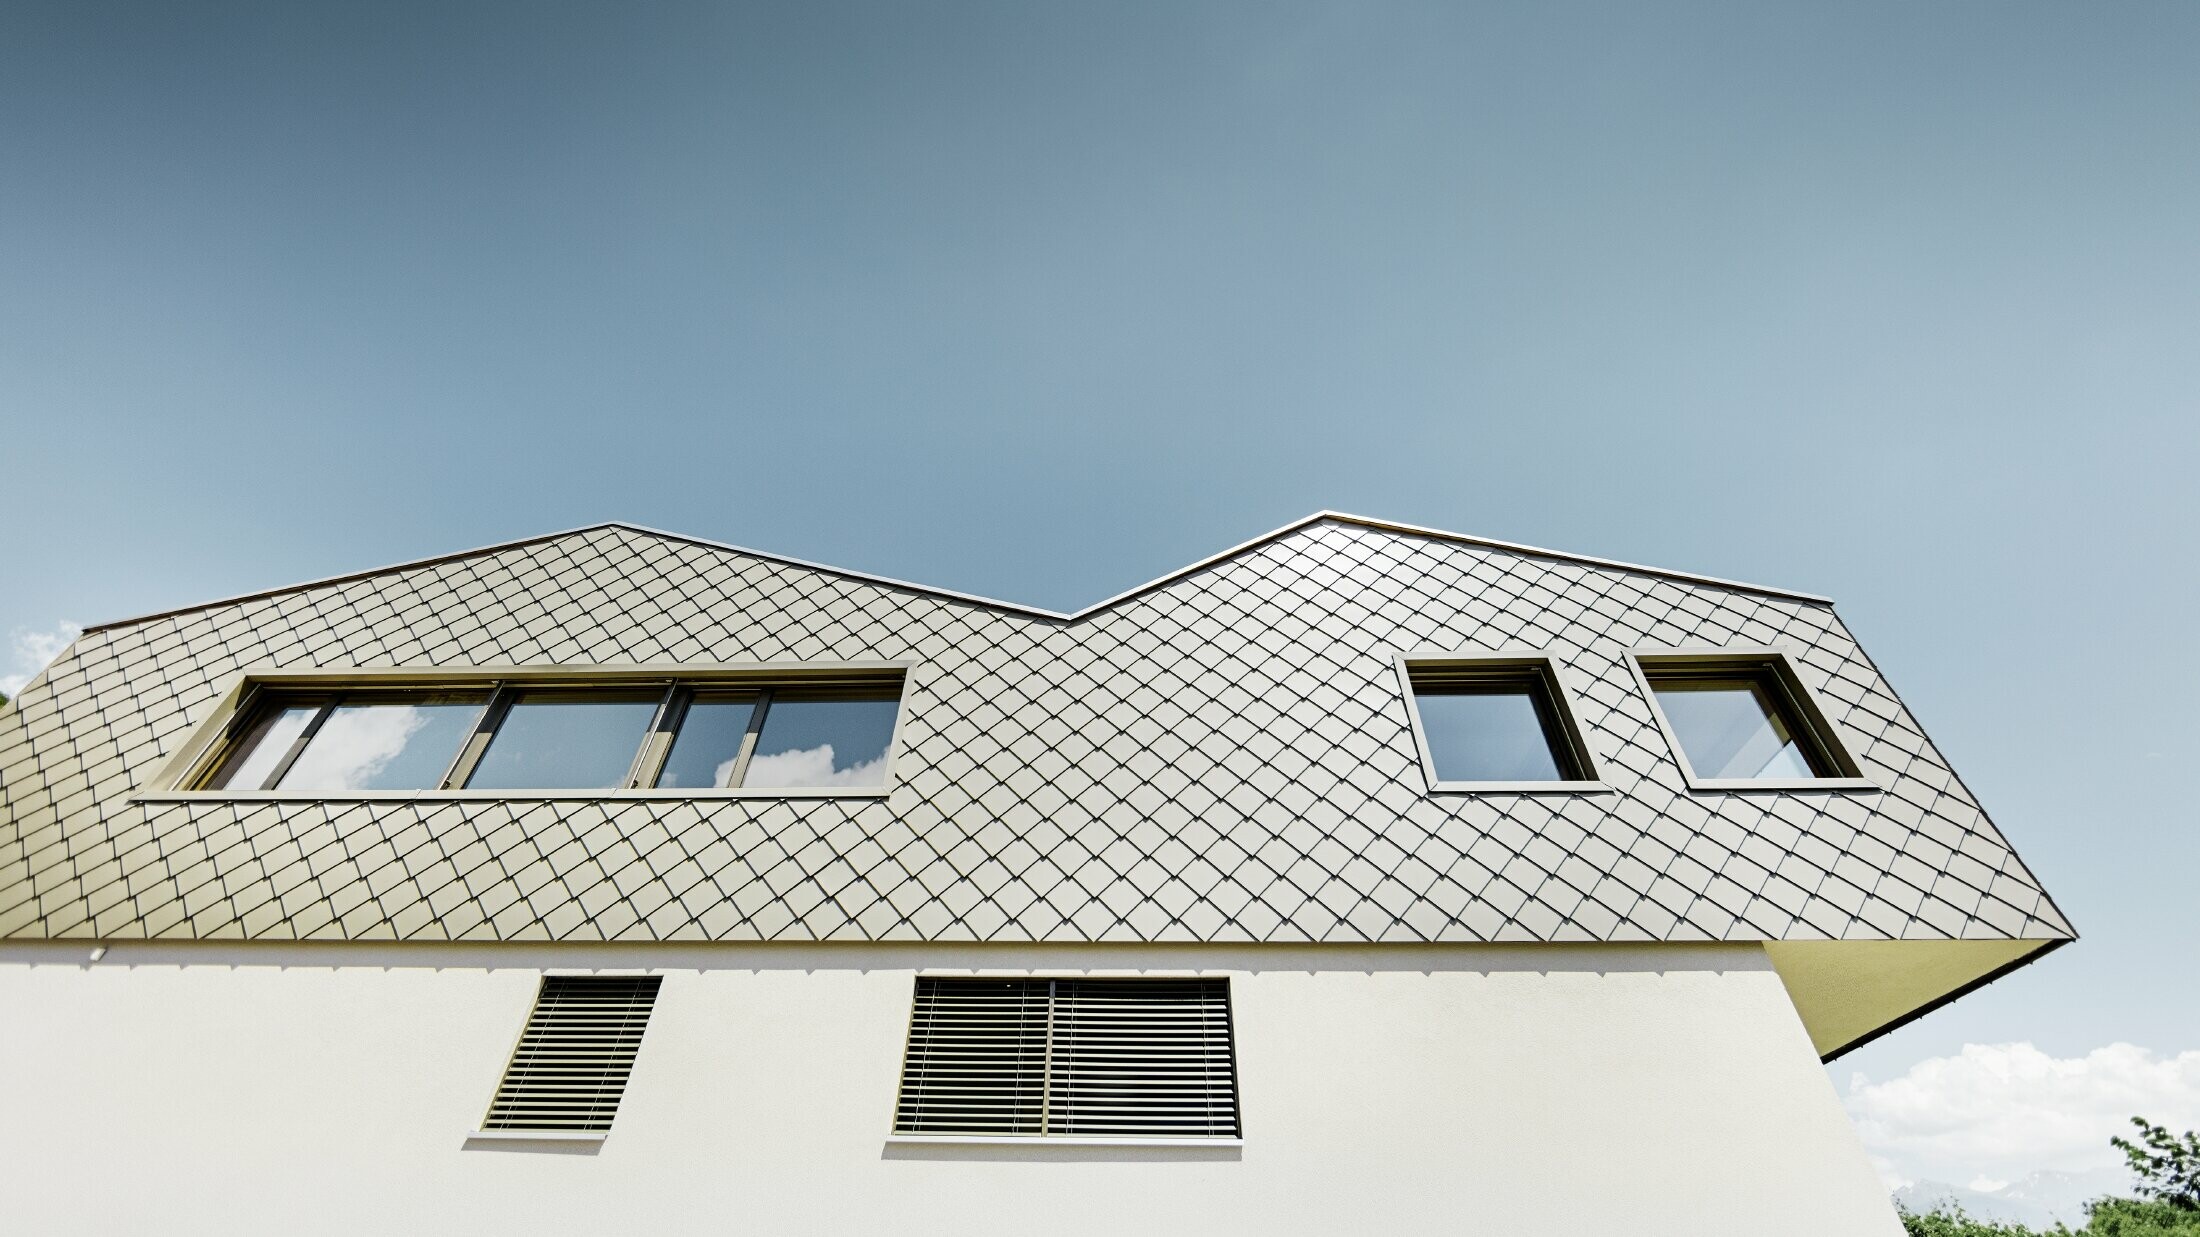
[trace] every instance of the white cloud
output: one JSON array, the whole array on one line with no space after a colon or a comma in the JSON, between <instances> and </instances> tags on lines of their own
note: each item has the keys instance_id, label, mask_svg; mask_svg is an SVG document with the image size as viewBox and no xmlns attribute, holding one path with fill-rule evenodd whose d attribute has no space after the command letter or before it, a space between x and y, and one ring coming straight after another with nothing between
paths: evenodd
<instances>
[{"instance_id":1,"label":"white cloud","mask_svg":"<svg viewBox=\"0 0 2200 1237\"><path fill-rule=\"evenodd\" d=\"M411 706L336 710L285 777L280 785L335 791L364 789L403 751L412 738L430 722L426 711Z\"/></svg>"},{"instance_id":2,"label":"white cloud","mask_svg":"<svg viewBox=\"0 0 2200 1237\"><path fill-rule=\"evenodd\" d=\"M2039 1170L2083 1173L2119 1166L2122 1156L2108 1145L2111 1136L2132 1133L2128 1120L2136 1114L2178 1130L2200 1127L2200 1050L2165 1057L2128 1043L2111 1044L2080 1057L2054 1058L2029 1043L1965 1046L1959 1055L1923 1060L1898 1077L1879 1082L1853 1074L1844 1102L1873 1160L1891 1187L1916 1179L1972 1182L1974 1189L1990 1190Z\"/></svg>"},{"instance_id":3,"label":"white cloud","mask_svg":"<svg viewBox=\"0 0 2200 1237\"><path fill-rule=\"evenodd\" d=\"M1869 1154L1868 1158L1874 1170L1878 1173L1887 1189L1891 1192L1897 1191L1905 1187L1915 1184L1915 1178L1908 1175L1890 1158L1879 1154Z\"/></svg>"},{"instance_id":4,"label":"white cloud","mask_svg":"<svg viewBox=\"0 0 2200 1237\"><path fill-rule=\"evenodd\" d=\"M843 769L836 769L833 744L828 743L811 748L753 757L745 777L745 785L760 788L821 787L830 786L878 786L884 783L884 756Z\"/></svg>"},{"instance_id":5,"label":"white cloud","mask_svg":"<svg viewBox=\"0 0 2200 1237\"><path fill-rule=\"evenodd\" d=\"M56 624L52 629L41 631L19 628L11 632L8 673L0 673L0 694L12 699L41 670L63 651L82 633L81 625L64 620Z\"/></svg>"}]
</instances>

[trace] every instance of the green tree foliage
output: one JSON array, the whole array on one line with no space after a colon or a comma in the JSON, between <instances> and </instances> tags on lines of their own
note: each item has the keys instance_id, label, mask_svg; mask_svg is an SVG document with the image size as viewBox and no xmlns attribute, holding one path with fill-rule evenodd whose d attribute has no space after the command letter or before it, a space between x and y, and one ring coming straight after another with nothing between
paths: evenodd
<instances>
[{"instance_id":1,"label":"green tree foliage","mask_svg":"<svg viewBox=\"0 0 2200 1237\"><path fill-rule=\"evenodd\" d=\"M2180 1207L2170 1203L2106 1198L2089 1205L2089 1222L2081 1237L2200 1237L2200 1209Z\"/></svg>"},{"instance_id":2,"label":"green tree foliage","mask_svg":"<svg viewBox=\"0 0 2200 1237\"><path fill-rule=\"evenodd\" d=\"M1900 1214L1908 1237L2200 1237L2200 1132L2175 1135L2136 1116L2131 1121L2141 1132L2140 1144L2120 1137L2110 1139L2113 1146L2123 1151L2139 1179L2136 1188L2142 1200L2103 1198L2087 1205L2087 1226L2077 1231L2059 1223L2049 1231L1972 1219L1957 1205L1921 1214Z\"/></svg>"},{"instance_id":3,"label":"green tree foliage","mask_svg":"<svg viewBox=\"0 0 2200 1237\"><path fill-rule=\"evenodd\" d=\"M2183 1210L2200 1211L2200 1132L2189 1131L2180 1137L2135 1115L2130 1121L2142 1132L2140 1145L2121 1137L2111 1139L2112 1145L2123 1151L2133 1171L2140 1178L2136 1189L2145 1198Z\"/></svg>"},{"instance_id":4,"label":"green tree foliage","mask_svg":"<svg viewBox=\"0 0 2200 1237\"><path fill-rule=\"evenodd\" d=\"M2075 1231L2061 1224L2040 1231L2022 1225L1997 1223L1969 1217L1960 1207L1938 1208L1925 1214L1900 1213L1908 1237L2200 1237L2200 1210L2187 1209L2161 1202L2105 1198L2088 1205L2088 1224Z\"/></svg>"},{"instance_id":5,"label":"green tree foliage","mask_svg":"<svg viewBox=\"0 0 2200 1237\"><path fill-rule=\"evenodd\" d=\"M1960 1205L1951 1204L1923 1214L1902 1212L1901 1217L1908 1237L2053 1237L2020 1225L2005 1225L1971 1218Z\"/></svg>"}]
</instances>

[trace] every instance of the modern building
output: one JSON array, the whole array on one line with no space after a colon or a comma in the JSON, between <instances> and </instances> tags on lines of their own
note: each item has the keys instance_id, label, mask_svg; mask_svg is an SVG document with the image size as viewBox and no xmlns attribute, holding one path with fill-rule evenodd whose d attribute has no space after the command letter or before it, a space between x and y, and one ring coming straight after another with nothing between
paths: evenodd
<instances>
[{"instance_id":1,"label":"modern building","mask_svg":"<svg viewBox=\"0 0 2200 1237\"><path fill-rule=\"evenodd\" d=\"M603 525L101 625L0 710L0 1154L9 1172L4 1228L15 1233L1344 1233L1896 1235L1896 1218L1819 1064L2073 939L2071 928L1823 598L1324 512L1074 614L1048 612L624 525Z\"/></svg>"}]
</instances>

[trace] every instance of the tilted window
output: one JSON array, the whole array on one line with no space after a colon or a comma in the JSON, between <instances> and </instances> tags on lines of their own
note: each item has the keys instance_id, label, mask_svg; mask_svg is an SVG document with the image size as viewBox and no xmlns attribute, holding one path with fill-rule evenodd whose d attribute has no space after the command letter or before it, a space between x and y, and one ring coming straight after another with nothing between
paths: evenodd
<instances>
[{"instance_id":1,"label":"tilted window","mask_svg":"<svg viewBox=\"0 0 2200 1237\"><path fill-rule=\"evenodd\" d=\"M609 1130L626 1088L661 982L658 976L552 976L546 976L481 1128L488 1132L584 1133Z\"/></svg>"},{"instance_id":2,"label":"tilted window","mask_svg":"<svg viewBox=\"0 0 2200 1237\"><path fill-rule=\"evenodd\" d=\"M902 1136L1235 1139L1240 1133L1229 988L1227 979L1003 979L919 977L893 1131Z\"/></svg>"},{"instance_id":3,"label":"tilted window","mask_svg":"<svg viewBox=\"0 0 2200 1237\"><path fill-rule=\"evenodd\" d=\"M1489 790L1583 789L1596 786L1590 756L1561 688L1555 661L1544 653L1510 655L1409 656L1400 660L1409 690L1414 734L1433 790Z\"/></svg>"},{"instance_id":4,"label":"tilted window","mask_svg":"<svg viewBox=\"0 0 2200 1237\"><path fill-rule=\"evenodd\" d=\"M1861 770L1843 747L1834 728L1782 654L1770 651L1730 653L1637 653L1636 658L1662 726L1693 786L1711 789L1779 788L1859 779Z\"/></svg>"},{"instance_id":5,"label":"tilted window","mask_svg":"<svg viewBox=\"0 0 2200 1237\"><path fill-rule=\"evenodd\" d=\"M264 685L231 722L187 786L193 789L331 794L394 791L554 791L883 788L903 695L899 672L828 681L495 682L424 689L363 684L303 689Z\"/></svg>"}]
</instances>

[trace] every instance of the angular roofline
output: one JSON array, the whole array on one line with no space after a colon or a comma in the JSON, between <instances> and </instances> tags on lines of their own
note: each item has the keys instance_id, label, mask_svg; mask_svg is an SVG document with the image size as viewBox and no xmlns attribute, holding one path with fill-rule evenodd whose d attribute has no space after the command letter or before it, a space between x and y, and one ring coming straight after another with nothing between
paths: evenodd
<instances>
[{"instance_id":1,"label":"angular roofline","mask_svg":"<svg viewBox=\"0 0 2200 1237\"><path fill-rule=\"evenodd\" d=\"M1324 509L1072 612L1056 611L832 565L624 521L607 521L265 589L87 625L85 635L223 606L486 555L603 529L624 529L895 588L1063 622L1076 622L1318 522L1329 521L1675 580L1830 606L1833 599L1821 595L1522 544Z\"/></svg>"}]
</instances>

